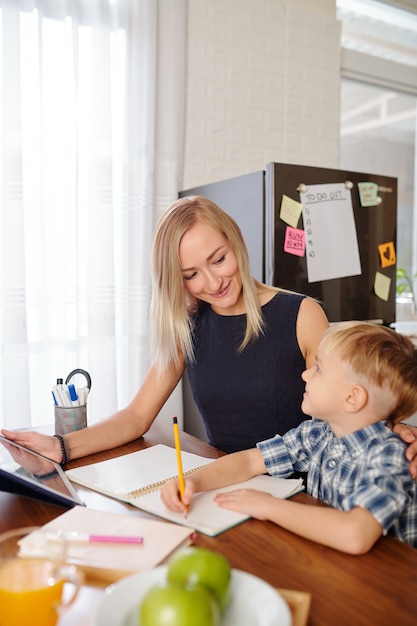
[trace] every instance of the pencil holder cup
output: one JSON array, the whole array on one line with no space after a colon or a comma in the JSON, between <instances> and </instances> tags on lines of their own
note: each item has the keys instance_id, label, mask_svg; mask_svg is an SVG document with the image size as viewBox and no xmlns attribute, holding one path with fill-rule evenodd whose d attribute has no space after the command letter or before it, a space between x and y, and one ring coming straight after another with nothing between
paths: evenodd
<instances>
[{"instance_id":1,"label":"pencil holder cup","mask_svg":"<svg viewBox=\"0 0 417 626\"><path fill-rule=\"evenodd\" d=\"M55 405L54 409L55 419L55 434L64 435L87 427L87 401L89 392L91 388L91 378L89 373L85 369L77 368L70 372L67 377L64 385L62 379L57 379L57 385L53 387L53 394ZM69 384L72 379L78 374L82 375L86 380L87 386L80 388L75 388L74 384Z\"/></svg>"},{"instance_id":2,"label":"pencil holder cup","mask_svg":"<svg viewBox=\"0 0 417 626\"><path fill-rule=\"evenodd\" d=\"M54 407L55 413L55 434L65 435L73 431L80 430L87 427L87 405L80 406L74 406L68 407L56 406Z\"/></svg>"}]
</instances>

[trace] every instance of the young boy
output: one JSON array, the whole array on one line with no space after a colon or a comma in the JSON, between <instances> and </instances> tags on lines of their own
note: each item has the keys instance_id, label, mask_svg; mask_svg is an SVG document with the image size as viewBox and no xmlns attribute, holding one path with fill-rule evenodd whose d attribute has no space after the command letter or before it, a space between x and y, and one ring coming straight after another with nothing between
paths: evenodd
<instances>
[{"instance_id":1,"label":"young boy","mask_svg":"<svg viewBox=\"0 0 417 626\"><path fill-rule=\"evenodd\" d=\"M316 416L287 433L257 444L256 448L224 456L186 478L184 496L180 500L178 480L169 481L160 492L166 508L181 512L190 503L194 493L219 488L265 473L281 477L288 476L294 471L308 472L306 490L310 494L332 506L320 507L275 498L269 494L243 489L215 495L218 506L246 513L259 520L269 520L303 537L351 554L365 554L382 534L390 534L417 547L417 485L409 475L405 453L406 444L388 427L417 412L417 349L409 339L385 327L359 322L346 322L334 325L325 332L319 346L315 365L304 372L302 377L306 384L302 404L303 413Z\"/></svg>"}]
</instances>

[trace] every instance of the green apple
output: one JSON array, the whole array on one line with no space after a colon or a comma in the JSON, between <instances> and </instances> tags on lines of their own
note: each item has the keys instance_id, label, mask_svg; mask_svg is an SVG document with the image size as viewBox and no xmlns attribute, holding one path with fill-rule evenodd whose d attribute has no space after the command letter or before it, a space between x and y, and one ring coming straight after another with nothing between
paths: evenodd
<instances>
[{"instance_id":1,"label":"green apple","mask_svg":"<svg viewBox=\"0 0 417 626\"><path fill-rule=\"evenodd\" d=\"M140 605L139 612L139 626L219 626L220 620L220 614L218 605L212 596L205 588L195 586L191 588L167 583L153 586L145 595Z\"/></svg>"},{"instance_id":2,"label":"green apple","mask_svg":"<svg viewBox=\"0 0 417 626\"><path fill-rule=\"evenodd\" d=\"M177 553L172 557L168 565L167 576L168 582L176 584L190 586L197 585L202 586L209 590L217 601L221 612L225 610L230 598L231 569L229 562L224 556L217 552L195 546L191 546Z\"/></svg>"}]
</instances>

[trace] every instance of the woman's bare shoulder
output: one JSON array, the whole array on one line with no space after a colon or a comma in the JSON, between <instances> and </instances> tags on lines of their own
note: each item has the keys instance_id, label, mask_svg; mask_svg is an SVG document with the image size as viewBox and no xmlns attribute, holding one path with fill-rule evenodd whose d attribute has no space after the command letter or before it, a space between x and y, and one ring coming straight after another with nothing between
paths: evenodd
<instances>
[{"instance_id":1,"label":"woman's bare shoulder","mask_svg":"<svg viewBox=\"0 0 417 626\"><path fill-rule=\"evenodd\" d=\"M323 309L317 301L306 296L301 303L297 321L297 337L300 348L305 358L307 367L311 366L316 356L318 345L324 332L329 326L329 322Z\"/></svg>"}]
</instances>

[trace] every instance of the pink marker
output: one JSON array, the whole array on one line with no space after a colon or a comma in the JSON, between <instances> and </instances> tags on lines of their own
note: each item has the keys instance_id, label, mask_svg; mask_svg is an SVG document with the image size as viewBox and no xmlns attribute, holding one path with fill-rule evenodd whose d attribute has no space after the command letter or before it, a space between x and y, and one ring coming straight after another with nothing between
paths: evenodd
<instances>
[{"instance_id":1,"label":"pink marker","mask_svg":"<svg viewBox=\"0 0 417 626\"><path fill-rule=\"evenodd\" d=\"M80 542L89 542L112 543L143 544L143 537L137 536L110 535L106 535L90 534L81 532L73 531L64 531L60 533L67 541Z\"/></svg>"}]
</instances>

